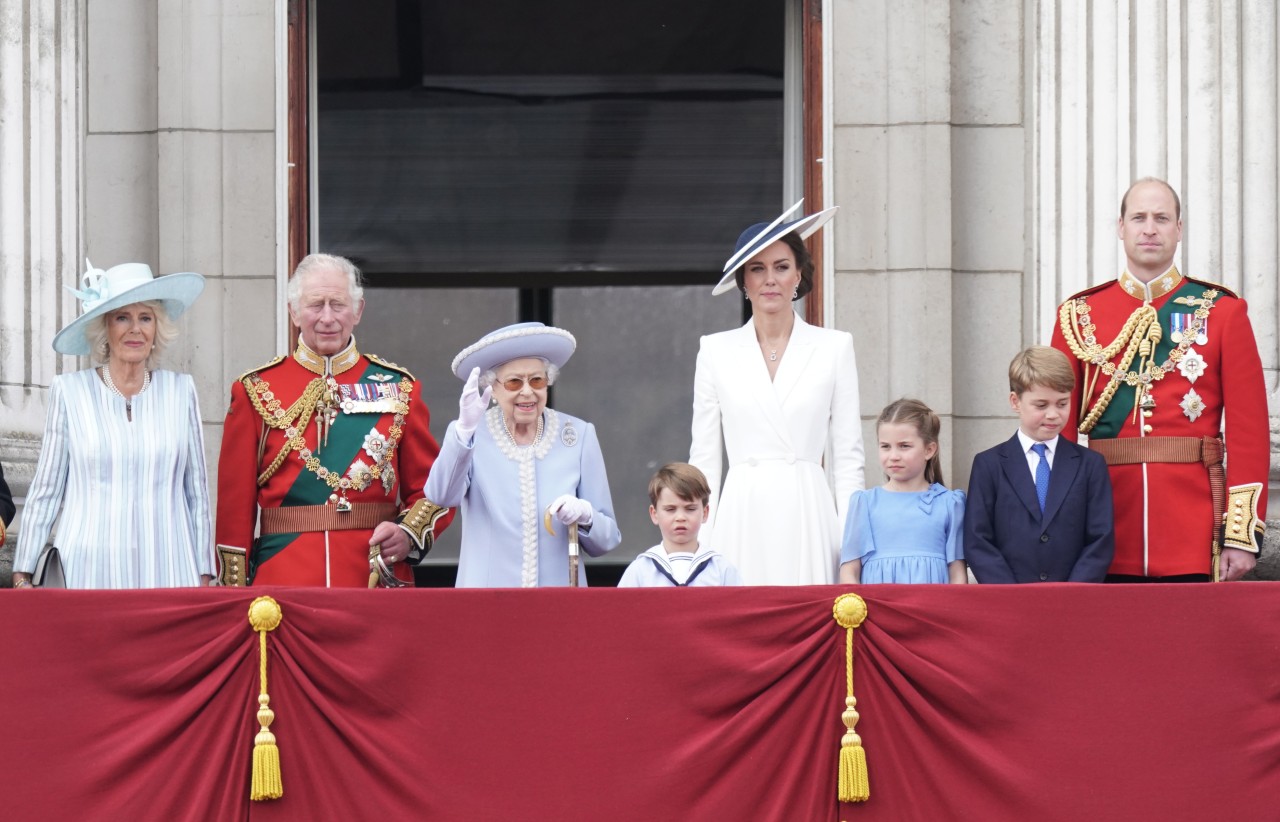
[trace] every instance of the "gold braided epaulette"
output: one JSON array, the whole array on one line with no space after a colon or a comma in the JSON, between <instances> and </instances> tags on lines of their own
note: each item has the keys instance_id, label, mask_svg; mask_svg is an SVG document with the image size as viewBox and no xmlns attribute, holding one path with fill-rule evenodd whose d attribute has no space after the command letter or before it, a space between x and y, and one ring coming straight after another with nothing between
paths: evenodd
<instances>
[{"instance_id":1,"label":"gold braided epaulette","mask_svg":"<svg viewBox=\"0 0 1280 822\"><path fill-rule=\"evenodd\" d=\"M1116 283L1115 278L1104 282L1087 287L1065 299L1063 302L1068 303L1078 298L1092 294Z\"/></svg>"},{"instance_id":2,"label":"gold braided epaulette","mask_svg":"<svg viewBox=\"0 0 1280 822\"><path fill-rule=\"evenodd\" d=\"M1194 282L1207 288L1215 289L1224 295L1239 299L1239 295L1229 288L1219 283L1198 277L1189 277L1183 275L1186 280Z\"/></svg>"},{"instance_id":3,"label":"gold braided epaulette","mask_svg":"<svg viewBox=\"0 0 1280 822\"><path fill-rule=\"evenodd\" d=\"M362 352L366 358L375 364L387 369L396 371L402 374L411 381L416 381L416 378L404 367L367 352Z\"/></svg>"},{"instance_id":4,"label":"gold braided epaulette","mask_svg":"<svg viewBox=\"0 0 1280 822\"><path fill-rule=\"evenodd\" d=\"M262 371L277 365L287 358L287 355L282 354L263 364L247 370L235 379L238 382L243 382L245 378L251 375Z\"/></svg>"}]
</instances>

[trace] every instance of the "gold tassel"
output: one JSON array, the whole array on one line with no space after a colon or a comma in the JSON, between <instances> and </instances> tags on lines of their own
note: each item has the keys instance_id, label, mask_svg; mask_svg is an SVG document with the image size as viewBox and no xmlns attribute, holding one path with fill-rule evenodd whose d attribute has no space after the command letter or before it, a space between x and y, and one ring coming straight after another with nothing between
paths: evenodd
<instances>
[{"instance_id":1,"label":"gold tassel","mask_svg":"<svg viewBox=\"0 0 1280 822\"><path fill-rule=\"evenodd\" d=\"M263 596L252 601L249 611L249 621L253 630L258 632L260 641L260 694L258 698L259 707L257 717L260 726L254 744L250 800L257 801L280 798L283 793L280 768L280 756L275 736L269 729L276 715L269 706L270 699L267 690L267 633L278 627L282 619L282 612L277 602L271 597Z\"/></svg>"},{"instance_id":2,"label":"gold tassel","mask_svg":"<svg viewBox=\"0 0 1280 822\"><path fill-rule=\"evenodd\" d=\"M860 717L856 709L853 680L853 648L854 630L861 625L867 615L866 602L857 594L843 594L835 600L833 615L838 624L846 630L846 676L847 690L846 707L842 714L842 720L846 727L846 731L841 741L838 770L838 800L846 803L863 802L869 798L869 786L865 751L862 746L860 737L854 729Z\"/></svg>"}]
</instances>

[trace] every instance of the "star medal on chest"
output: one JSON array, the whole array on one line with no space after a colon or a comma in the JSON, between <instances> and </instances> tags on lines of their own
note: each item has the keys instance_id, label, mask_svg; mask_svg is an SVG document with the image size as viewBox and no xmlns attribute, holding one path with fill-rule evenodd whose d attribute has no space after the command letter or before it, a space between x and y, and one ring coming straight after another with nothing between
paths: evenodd
<instances>
[{"instance_id":1,"label":"star medal on chest","mask_svg":"<svg viewBox=\"0 0 1280 822\"><path fill-rule=\"evenodd\" d=\"M376 427L371 429L364 439L364 452L371 457L376 465L380 466L379 476L386 494L390 494L395 484L396 474L393 466L387 458L387 453L389 441Z\"/></svg>"}]
</instances>

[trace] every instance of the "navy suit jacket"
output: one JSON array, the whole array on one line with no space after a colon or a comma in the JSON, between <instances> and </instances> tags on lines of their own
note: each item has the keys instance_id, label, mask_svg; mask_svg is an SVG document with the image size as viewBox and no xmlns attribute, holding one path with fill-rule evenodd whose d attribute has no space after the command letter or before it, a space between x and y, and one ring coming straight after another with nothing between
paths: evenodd
<instances>
[{"instance_id":1,"label":"navy suit jacket","mask_svg":"<svg viewBox=\"0 0 1280 822\"><path fill-rule=\"evenodd\" d=\"M1010 440L976 455L971 471L964 523L964 554L979 583L1001 583L1054 581L1101 582L1109 569L1114 551L1113 497L1107 468L1101 455L1060 437L1055 452L1045 510L1041 514L1032 474L1016 433Z\"/></svg>"}]
</instances>

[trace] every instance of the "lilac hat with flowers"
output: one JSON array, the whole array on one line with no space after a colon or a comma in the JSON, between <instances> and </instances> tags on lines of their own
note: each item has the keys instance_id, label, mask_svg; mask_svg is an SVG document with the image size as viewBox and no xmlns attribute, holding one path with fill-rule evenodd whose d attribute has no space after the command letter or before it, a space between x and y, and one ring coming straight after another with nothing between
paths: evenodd
<instances>
[{"instance_id":1,"label":"lilac hat with flowers","mask_svg":"<svg viewBox=\"0 0 1280 822\"><path fill-rule=\"evenodd\" d=\"M460 351L453 361L452 370L457 377L466 380L474 368L479 367L482 372L492 370L510 361L528 357L539 357L561 369L576 350L576 340L570 332L538 322L526 322L503 327L487 334L479 340Z\"/></svg>"}]
</instances>

